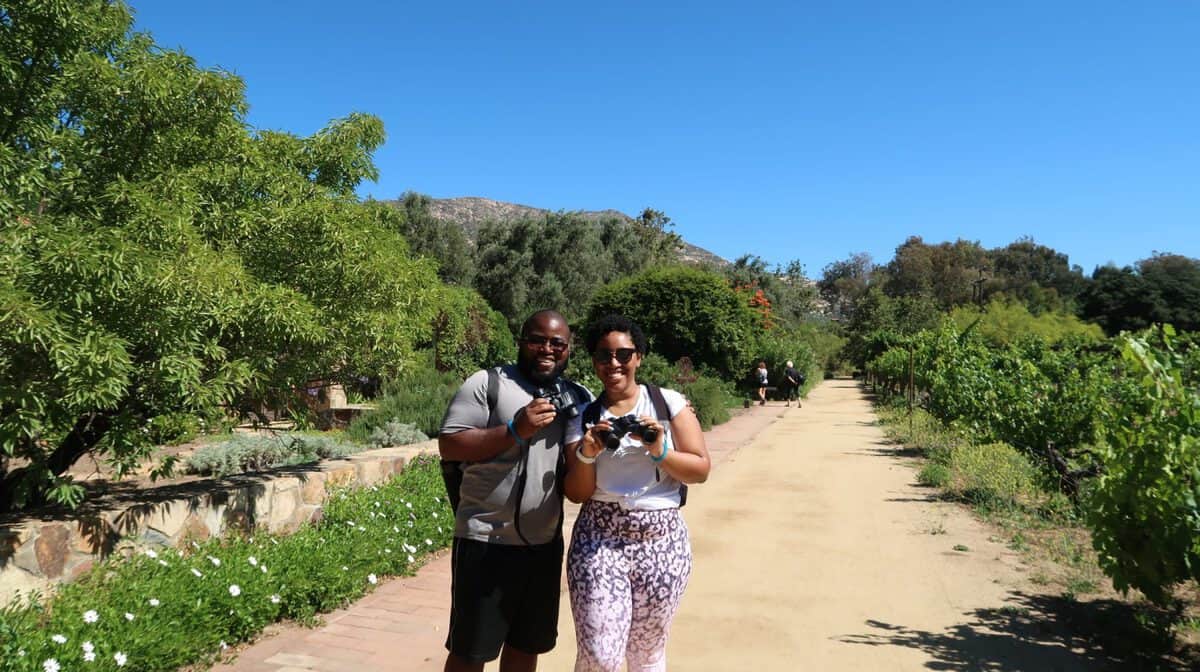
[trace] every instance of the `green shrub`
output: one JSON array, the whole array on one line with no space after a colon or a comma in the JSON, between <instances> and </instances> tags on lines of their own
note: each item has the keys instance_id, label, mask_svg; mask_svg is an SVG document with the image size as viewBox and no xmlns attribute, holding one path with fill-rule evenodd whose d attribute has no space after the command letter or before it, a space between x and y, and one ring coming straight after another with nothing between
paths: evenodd
<instances>
[{"instance_id":1,"label":"green shrub","mask_svg":"<svg viewBox=\"0 0 1200 672\"><path fill-rule=\"evenodd\" d=\"M724 378L735 378L746 374L753 354L755 335L761 331L761 318L729 284L722 276L691 267L668 267L654 269L614 281L596 292L588 309L589 322L610 313L623 314L638 323L650 341L650 349L673 362L687 355L698 366L708 367Z\"/></svg>"},{"instance_id":2,"label":"green shrub","mask_svg":"<svg viewBox=\"0 0 1200 672\"><path fill-rule=\"evenodd\" d=\"M1038 473L1023 453L1006 444L994 443L982 445L963 444L951 450L948 463L949 483L945 486L950 494L990 510L1017 508L1035 500L1039 491L1037 484Z\"/></svg>"},{"instance_id":3,"label":"green shrub","mask_svg":"<svg viewBox=\"0 0 1200 672\"><path fill-rule=\"evenodd\" d=\"M193 473L220 477L250 471L259 471L275 467L309 463L330 458L341 457L361 451L363 446L330 437L311 434L293 434L263 435L239 434L230 439L200 448L186 460L187 470Z\"/></svg>"},{"instance_id":4,"label":"green shrub","mask_svg":"<svg viewBox=\"0 0 1200 672\"><path fill-rule=\"evenodd\" d=\"M943 488L949 484L951 479L951 473L949 467L945 464L940 462L928 461L918 473L917 481L922 485Z\"/></svg>"},{"instance_id":5,"label":"green shrub","mask_svg":"<svg viewBox=\"0 0 1200 672\"><path fill-rule=\"evenodd\" d=\"M417 429L414 425L402 423L394 419L375 429L370 435L369 442L372 446L379 448L412 444L428 440L429 436Z\"/></svg>"},{"instance_id":6,"label":"green shrub","mask_svg":"<svg viewBox=\"0 0 1200 672\"><path fill-rule=\"evenodd\" d=\"M412 573L426 554L450 544L453 523L436 459L424 455L388 483L330 494L321 523L285 537L260 533L199 542L180 551L154 548L126 560L113 556L77 582L65 585L44 602L0 609L0 672L43 672L51 658L64 670L90 669L84 658L83 642L90 642L96 655L94 669L115 669L114 656L118 653L127 658L127 669L164 672L213 661L223 647L250 639L268 624L286 618L311 621L315 614L337 608L365 594L381 577ZM53 640L56 634L67 640L62 645Z\"/></svg>"},{"instance_id":7,"label":"green shrub","mask_svg":"<svg viewBox=\"0 0 1200 672\"><path fill-rule=\"evenodd\" d=\"M375 408L357 417L347 429L347 436L354 441L368 444L374 431L393 421L414 425L416 429L429 436L436 436L440 429L442 419L450 401L464 379L454 373L442 373L433 369L431 365L417 366L398 379L385 384L382 395L373 401Z\"/></svg>"},{"instance_id":8,"label":"green shrub","mask_svg":"<svg viewBox=\"0 0 1200 672\"><path fill-rule=\"evenodd\" d=\"M200 419L190 413L182 412L177 412L156 416L147 423L147 432L149 440L156 445L175 445L186 442L196 437L202 430Z\"/></svg>"},{"instance_id":9,"label":"green shrub","mask_svg":"<svg viewBox=\"0 0 1200 672\"><path fill-rule=\"evenodd\" d=\"M730 388L719 380L708 376L699 375L692 381L683 383L677 388L690 402L703 430L707 431L713 426L727 422L731 416L729 410L732 397L736 396Z\"/></svg>"}]
</instances>

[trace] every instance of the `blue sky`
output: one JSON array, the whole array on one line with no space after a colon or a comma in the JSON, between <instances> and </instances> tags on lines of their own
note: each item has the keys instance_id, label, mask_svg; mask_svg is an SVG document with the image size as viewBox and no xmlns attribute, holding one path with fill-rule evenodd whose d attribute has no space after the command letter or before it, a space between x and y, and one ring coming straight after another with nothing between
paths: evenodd
<instances>
[{"instance_id":1,"label":"blue sky","mask_svg":"<svg viewBox=\"0 0 1200 672\"><path fill-rule=\"evenodd\" d=\"M386 199L412 189L435 197L480 196L552 209L617 209L633 215L648 206L666 212L686 239L729 259L752 252L775 264L798 258L815 278L826 264L863 250L883 264L910 234L935 242L963 238L996 248L1025 235L1065 253L1088 273L1103 263L1128 264L1159 251L1200 257L1200 2L1055 2L539 2L227 1L132 0L138 29L151 32L162 46L184 49L206 67L220 66L245 78L252 126L308 134L353 111L369 112L383 118L389 139L375 156L382 178L359 191Z\"/></svg>"}]
</instances>

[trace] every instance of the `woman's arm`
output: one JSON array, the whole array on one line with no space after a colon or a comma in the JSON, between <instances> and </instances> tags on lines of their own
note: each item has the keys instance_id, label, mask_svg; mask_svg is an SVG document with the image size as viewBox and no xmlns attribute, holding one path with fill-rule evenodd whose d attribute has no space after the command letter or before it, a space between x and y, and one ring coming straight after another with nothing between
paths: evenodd
<instances>
[{"instance_id":1,"label":"woman's arm","mask_svg":"<svg viewBox=\"0 0 1200 672\"><path fill-rule=\"evenodd\" d=\"M585 432L582 440L571 443L565 449L567 472L564 482L564 493L569 500L575 503L582 503L591 497L596 487L596 463L585 463L580 460L577 453L581 446L585 457L598 457L605 447L596 436L597 431L606 431L611 428L607 421L601 421Z\"/></svg>"},{"instance_id":2,"label":"woman's arm","mask_svg":"<svg viewBox=\"0 0 1200 672\"><path fill-rule=\"evenodd\" d=\"M701 427L690 405L685 407L670 421L671 431L671 444L662 460L655 463L658 468L684 484L696 484L706 482L711 469L711 460L705 444ZM656 459L663 455L665 438L664 432L656 443L646 446L652 458Z\"/></svg>"}]
</instances>

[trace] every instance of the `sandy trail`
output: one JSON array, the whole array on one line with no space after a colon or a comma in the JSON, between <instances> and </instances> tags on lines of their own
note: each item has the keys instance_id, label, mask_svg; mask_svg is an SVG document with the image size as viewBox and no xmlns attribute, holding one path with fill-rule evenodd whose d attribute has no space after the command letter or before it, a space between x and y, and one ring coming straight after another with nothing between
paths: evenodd
<instances>
[{"instance_id":1,"label":"sandy trail","mask_svg":"<svg viewBox=\"0 0 1200 672\"><path fill-rule=\"evenodd\" d=\"M1038 597L1031 594L1016 555L962 507L932 500L929 491L916 485L914 468L884 438L858 385L848 380L825 381L801 408L779 408L780 418L715 467L709 482L693 489L685 513L691 532L695 558L693 577L673 627L667 664L670 670L1103 670L1105 662L1072 647L1038 623ZM559 645L538 667L552 671L572 669L575 647L572 619L564 598Z\"/></svg>"}]
</instances>

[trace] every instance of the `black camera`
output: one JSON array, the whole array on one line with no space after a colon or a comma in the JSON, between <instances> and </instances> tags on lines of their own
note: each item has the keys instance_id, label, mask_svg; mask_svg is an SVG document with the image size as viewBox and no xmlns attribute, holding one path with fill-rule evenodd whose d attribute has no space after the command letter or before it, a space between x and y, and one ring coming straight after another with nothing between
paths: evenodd
<instances>
[{"instance_id":1,"label":"black camera","mask_svg":"<svg viewBox=\"0 0 1200 672\"><path fill-rule=\"evenodd\" d=\"M549 400L557 412L567 419L572 419L579 415L578 406L580 402L571 385L559 378L547 387L539 388L536 396Z\"/></svg>"},{"instance_id":2,"label":"black camera","mask_svg":"<svg viewBox=\"0 0 1200 672\"><path fill-rule=\"evenodd\" d=\"M627 415L610 419L611 430L604 433L603 439L605 446L608 450L616 450L620 445L621 438L630 433L640 435L644 443L651 444L658 439L658 429L646 426L634 415Z\"/></svg>"}]
</instances>

